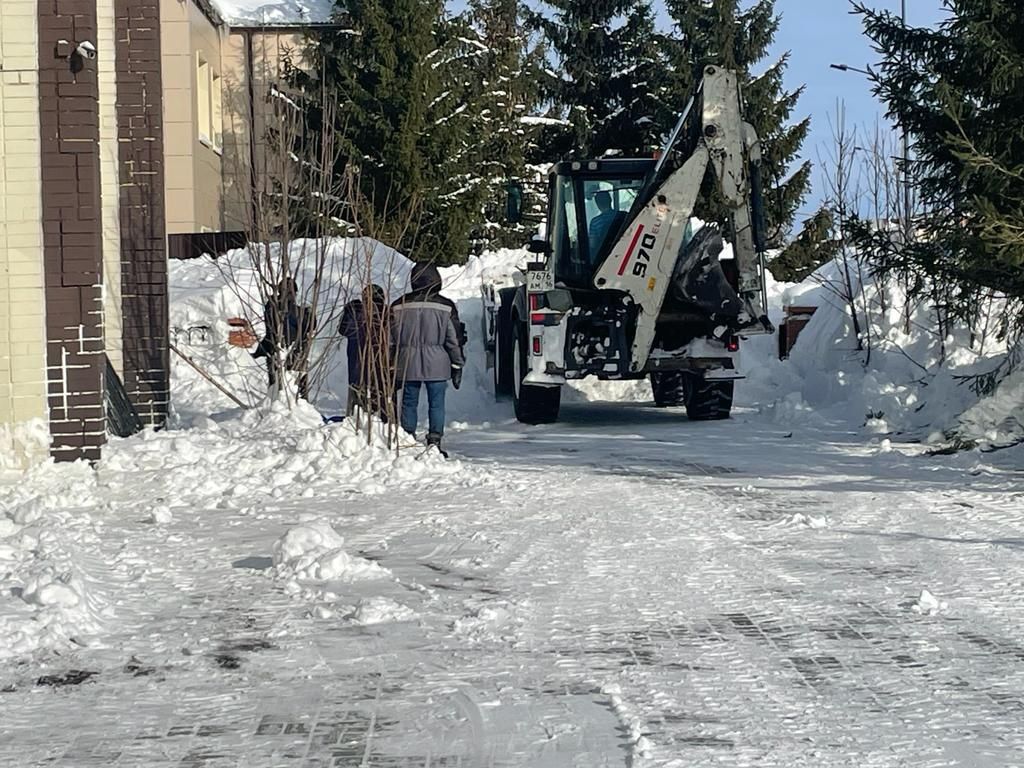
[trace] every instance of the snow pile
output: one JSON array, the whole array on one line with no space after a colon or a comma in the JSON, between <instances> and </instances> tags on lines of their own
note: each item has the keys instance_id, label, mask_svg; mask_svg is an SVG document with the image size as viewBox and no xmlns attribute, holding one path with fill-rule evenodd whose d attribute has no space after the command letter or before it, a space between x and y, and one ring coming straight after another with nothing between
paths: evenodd
<instances>
[{"instance_id":1,"label":"snow pile","mask_svg":"<svg viewBox=\"0 0 1024 768\"><path fill-rule=\"evenodd\" d=\"M814 529L822 529L828 526L828 517L807 515L802 513L796 513L787 521L787 525L803 527Z\"/></svg>"},{"instance_id":2,"label":"snow pile","mask_svg":"<svg viewBox=\"0 0 1024 768\"><path fill-rule=\"evenodd\" d=\"M229 317L249 318L257 334L262 333L262 310L258 276L252 268L252 254L240 248L215 259L207 258L171 262L169 278L171 289L171 324L176 346L195 361L209 375L250 406L264 399L267 387L265 362L254 360L248 350L227 345ZM306 293L313 283L318 255L323 254L323 293L317 303L317 338L310 357L319 388L311 396L321 413L342 414L347 393L346 341L336 333L344 303L358 297L367 279L383 287L390 301L406 293L412 262L394 250L370 239L337 239L329 241L295 241L289 253L290 262L295 265L300 293ZM512 281L516 267L524 265L528 254L525 250L507 249L470 257L465 265L441 269L445 295L456 302L469 336L461 390L448 390L448 419L453 422L478 423L494 418L493 373L486 368L481 291L483 279ZM172 354L172 386L175 426L203 425L210 414L237 409L237 405L184 361Z\"/></svg>"},{"instance_id":3,"label":"snow pile","mask_svg":"<svg viewBox=\"0 0 1024 768\"><path fill-rule=\"evenodd\" d=\"M102 629L102 620L111 610L102 590L92 588L93 581L85 567L89 553L97 550L98 526L84 509L97 504L96 476L86 463L59 466L48 464L37 466L23 475L16 486L5 488L0 501L0 661L47 649L62 649L77 645L86 645Z\"/></svg>"},{"instance_id":4,"label":"snow pile","mask_svg":"<svg viewBox=\"0 0 1024 768\"><path fill-rule=\"evenodd\" d=\"M974 376L996 368L1007 358L1006 342L988 337L983 343L966 328L955 329L943 340L932 332L935 322L926 306L915 306L906 317L907 296L896 284L865 283L864 302L859 302L862 349L858 348L849 309L835 289L843 280L840 263L829 263L801 284L779 284L768 278L771 320L779 325L785 305L812 306L818 308L785 362L777 359L775 339L751 339L743 345L743 367L748 378L737 385L737 403L755 407L776 423L818 426L841 423L874 435L899 435L936 442L961 430L973 436L1004 439L1022 432L1011 402L1019 394L1011 378L1004 382L1005 395L984 405L970 383Z\"/></svg>"},{"instance_id":5,"label":"snow pile","mask_svg":"<svg viewBox=\"0 0 1024 768\"><path fill-rule=\"evenodd\" d=\"M340 597L335 590L341 585L350 585L358 582L395 581L392 572L372 561L352 555L345 551L345 539L328 521L321 519L310 519L291 528L274 543L271 576L283 582L286 593L310 602L320 603L312 608L310 615L319 619L333 619L340 615L347 622L366 626L385 623L408 621L417 618L414 611L390 598L378 595L361 598L355 607L339 605Z\"/></svg>"},{"instance_id":6,"label":"snow pile","mask_svg":"<svg viewBox=\"0 0 1024 768\"><path fill-rule=\"evenodd\" d=\"M150 512L147 522L159 525L165 525L173 522L173 514L170 507L165 504L157 504Z\"/></svg>"},{"instance_id":7,"label":"snow pile","mask_svg":"<svg viewBox=\"0 0 1024 768\"><path fill-rule=\"evenodd\" d=\"M345 539L325 520L313 520L293 527L274 543L273 550L274 573L277 577L288 580L312 582L338 582L349 583L361 580L391 578L391 573L375 563L350 555L344 551Z\"/></svg>"},{"instance_id":8,"label":"snow pile","mask_svg":"<svg viewBox=\"0 0 1024 768\"><path fill-rule=\"evenodd\" d=\"M515 284L517 272L523 270L531 256L525 249L501 249L470 257L464 265L449 267L440 270L444 283L444 294L454 300L472 300L478 303L481 297L481 289L484 281L511 286Z\"/></svg>"},{"instance_id":9,"label":"snow pile","mask_svg":"<svg viewBox=\"0 0 1024 768\"><path fill-rule=\"evenodd\" d=\"M376 596L361 600L352 614L346 617L356 623L369 626L377 624L410 621L416 619L416 613L411 609L387 597Z\"/></svg>"},{"instance_id":10,"label":"snow pile","mask_svg":"<svg viewBox=\"0 0 1024 768\"><path fill-rule=\"evenodd\" d=\"M216 259L206 257L185 261L172 261L169 266L170 320L173 343L216 381L249 406L264 400L267 387L266 362L253 360L249 350L228 345L230 317L249 319L256 333L262 336L263 300L260 275L253 265L254 260L276 262L281 259L280 247L272 246L269 255L255 245L253 251L238 248ZM337 333L344 304L358 297L367 281L380 285L391 301L406 292L412 263L396 251L369 238L338 238L323 241L299 240L292 242L287 255L304 304L312 303L313 288L319 272L321 290L316 297L317 337L309 356L313 379L321 384L312 397L325 413L342 414L347 390L346 343ZM178 356L172 353L172 401L176 424L186 424L216 412L237 408L237 404Z\"/></svg>"},{"instance_id":11,"label":"snow pile","mask_svg":"<svg viewBox=\"0 0 1024 768\"><path fill-rule=\"evenodd\" d=\"M948 610L948 603L939 599L929 591L923 588L918 598L910 604L910 608L913 612L925 615L933 616Z\"/></svg>"},{"instance_id":12,"label":"snow pile","mask_svg":"<svg viewBox=\"0 0 1024 768\"><path fill-rule=\"evenodd\" d=\"M0 471L9 470L19 470L32 465L38 460L47 456L50 444L49 426L45 419L38 418L26 422L0 424Z\"/></svg>"},{"instance_id":13,"label":"snow pile","mask_svg":"<svg viewBox=\"0 0 1024 768\"><path fill-rule=\"evenodd\" d=\"M433 452L423 453L419 448L397 452L389 447L383 425L360 430L351 422L324 424L319 412L303 401L290 404L281 399L257 409L232 413L219 420L207 418L186 429L146 432L136 438L112 441L105 451L101 472L149 473L152 481L162 485L164 498L192 507L231 506L236 499L257 497L276 499L313 495L317 489L334 494L345 491L380 495L390 487L412 483L433 483L445 478L454 482L469 481L460 462L445 460Z\"/></svg>"},{"instance_id":14,"label":"snow pile","mask_svg":"<svg viewBox=\"0 0 1024 768\"><path fill-rule=\"evenodd\" d=\"M493 640L511 641L515 636L515 631L519 623L516 616L514 605L505 601L499 601L495 603L483 606L453 622L453 632L473 642L481 642Z\"/></svg>"},{"instance_id":15,"label":"snow pile","mask_svg":"<svg viewBox=\"0 0 1024 768\"><path fill-rule=\"evenodd\" d=\"M977 442L985 446L1003 446L1024 441L1024 369L1018 368L1004 378L989 396L983 398L969 408L958 417L955 432L958 437L964 440Z\"/></svg>"}]
</instances>

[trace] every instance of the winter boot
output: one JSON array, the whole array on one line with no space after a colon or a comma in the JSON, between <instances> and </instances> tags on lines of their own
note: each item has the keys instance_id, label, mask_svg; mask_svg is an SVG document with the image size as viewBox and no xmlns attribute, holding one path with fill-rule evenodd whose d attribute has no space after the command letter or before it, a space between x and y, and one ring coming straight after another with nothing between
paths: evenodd
<instances>
[{"instance_id":1,"label":"winter boot","mask_svg":"<svg viewBox=\"0 0 1024 768\"><path fill-rule=\"evenodd\" d=\"M443 457L448 458L448 454L441 448L441 444L442 434L432 432L427 434L426 442L427 448L435 447Z\"/></svg>"}]
</instances>

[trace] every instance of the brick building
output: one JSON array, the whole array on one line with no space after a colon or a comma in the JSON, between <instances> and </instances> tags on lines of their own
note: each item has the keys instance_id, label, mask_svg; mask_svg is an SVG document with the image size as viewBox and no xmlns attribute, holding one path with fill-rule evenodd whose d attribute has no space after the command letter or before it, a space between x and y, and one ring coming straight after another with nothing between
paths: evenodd
<instances>
[{"instance_id":1,"label":"brick building","mask_svg":"<svg viewBox=\"0 0 1024 768\"><path fill-rule=\"evenodd\" d=\"M105 393L116 375L145 425L162 425L169 402L167 257L169 248L189 253L226 233L243 236L252 185L258 102L277 71L282 50L297 43L301 28L329 19L331 0L311 0L316 17L301 12L292 0L279 0L268 20L266 0L0 0L0 469L27 465L51 455L58 460L97 459L106 440Z\"/></svg>"},{"instance_id":2,"label":"brick building","mask_svg":"<svg viewBox=\"0 0 1024 768\"><path fill-rule=\"evenodd\" d=\"M0 144L0 297L3 307L0 347L0 454L5 465L26 465L49 452L58 459L97 458L105 440L104 381L108 358L143 419L151 424L164 420L168 402L166 245L165 234L158 0L3 0L0 4Z\"/></svg>"}]
</instances>

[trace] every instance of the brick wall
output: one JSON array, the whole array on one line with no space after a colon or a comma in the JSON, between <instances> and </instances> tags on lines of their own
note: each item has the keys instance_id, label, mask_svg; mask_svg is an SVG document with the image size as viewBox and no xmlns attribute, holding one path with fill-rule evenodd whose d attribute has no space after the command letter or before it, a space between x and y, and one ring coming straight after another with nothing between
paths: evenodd
<instances>
[{"instance_id":1,"label":"brick wall","mask_svg":"<svg viewBox=\"0 0 1024 768\"><path fill-rule=\"evenodd\" d=\"M57 460L98 459L105 435L102 389L104 362L100 188L98 88L95 60L77 60L81 70L74 73L76 59L67 56L77 43L97 41L96 0L38 0L40 145L42 194L43 251L46 286L46 352L52 444L51 451Z\"/></svg>"},{"instance_id":2,"label":"brick wall","mask_svg":"<svg viewBox=\"0 0 1024 768\"><path fill-rule=\"evenodd\" d=\"M165 173L164 158L159 0L115 0L117 95L117 116L120 168L120 221L124 367L123 378L129 395L145 424L158 425L166 419L169 400L169 332L164 190Z\"/></svg>"}]
</instances>

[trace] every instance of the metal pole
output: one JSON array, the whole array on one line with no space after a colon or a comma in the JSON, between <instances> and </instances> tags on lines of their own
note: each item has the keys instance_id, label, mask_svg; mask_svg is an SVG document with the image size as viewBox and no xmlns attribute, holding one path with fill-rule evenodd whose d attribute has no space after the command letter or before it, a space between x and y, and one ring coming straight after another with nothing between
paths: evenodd
<instances>
[{"instance_id":1,"label":"metal pole","mask_svg":"<svg viewBox=\"0 0 1024 768\"><path fill-rule=\"evenodd\" d=\"M905 121L902 126L902 142L904 197L904 244L910 243L912 237L911 206L910 171L909 164L910 160L909 141L909 136ZM901 0L901 18L902 24L906 29L906 0Z\"/></svg>"}]
</instances>

